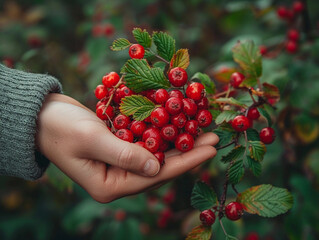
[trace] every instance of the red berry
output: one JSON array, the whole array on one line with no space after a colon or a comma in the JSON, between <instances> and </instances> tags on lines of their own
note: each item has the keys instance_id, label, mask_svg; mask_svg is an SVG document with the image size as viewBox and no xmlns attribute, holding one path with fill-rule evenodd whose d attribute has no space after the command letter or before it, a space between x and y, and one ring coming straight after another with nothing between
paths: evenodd
<instances>
[{"instance_id":1,"label":"red berry","mask_svg":"<svg viewBox=\"0 0 319 240\"><path fill-rule=\"evenodd\" d=\"M145 131L147 126L146 125L143 121L133 121L131 125L130 129L132 132L134 136L139 137L143 135L144 131Z\"/></svg>"},{"instance_id":2,"label":"red berry","mask_svg":"<svg viewBox=\"0 0 319 240\"><path fill-rule=\"evenodd\" d=\"M125 86L121 88L120 89L119 93L121 98L123 98L127 96L130 96L134 94L134 92L126 86Z\"/></svg>"},{"instance_id":3,"label":"red berry","mask_svg":"<svg viewBox=\"0 0 319 240\"><path fill-rule=\"evenodd\" d=\"M176 68L171 69L168 75L168 78L171 84L176 87L181 87L185 85L187 81L188 77L187 73L184 69L179 67L174 67Z\"/></svg>"},{"instance_id":4,"label":"red berry","mask_svg":"<svg viewBox=\"0 0 319 240\"><path fill-rule=\"evenodd\" d=\"M186 95L187 97L192 99L196 101L199 101L203 96L204 98L205 92L205 88L202 84L197 82L192 82L186 89Z\"/></svg>"},{"instance_id":5,"label":"red berry","mask_svg":"<svg viewBox=\"0 0 319 240\"><path fill-rule=\"evenodd\" d=\"M226 205L225 210L225 214L227 218L233 221L235 221L241 218L243 214L243 208L241 204L237 202L230 202L230 203Z\"/></svg>"},{"instance_id":6,"label":"red berry","mask_svg":"<svg viewBox=\"0 0 319 240\"><path fill-rule=\"evenodd\" d=\"M178 128L183 128L185 126L187 119L184 113L180 113L177 115L175 115L171 117L171 123L177 127Z\"/></svg>"},{"instance_id":7,"label":"red berry","mask_svg":"<svg viewBox=\"0 0 319 240\"><path fill-rule=\"evenodd\" d=\"M205 210L200 213L200 221L201 221L203 225L207 226L211 226L215 221L216 217L214 212L212 210L208 209L209 210Z\"/></svg>"},{"instance_id":8,"label":"red berry","mask_svg":"<svg viewBox=\"0 0 319 240\"><path fill-rule=\"evenodd\" d=\"M116 221L121 222L124 220L125 220L126 216L126 212L124 210L120 209L119 209L115 211L114 218Z\"/></svg>"},{"instance_id":9,"label":"red berry","mask_svg":"<svg viewBox=\"0 0 319 240\"><path fill-rule=\"evenodd\" d=\"M142 136L142 140L145 142L147 138L151 137L156 138L159 142L161 139L160 131L159 129L155 127L150 127L152 128L149 128L144 132Z\"/></svg>"},{"instance_id":10,"label":"red berry","mask_svg":"<svg viewBox=\"0 0 319 240\"><path fill-rule=\"evenodd\" d=\"M268 51L267 47L265 45L261 45L259 48L260 54L262 55L266 55Z\"/></svg>"},{"instance_id":11,"label":"red berry","mask_svg":"<svg viewBox=\"0 0 319 240\"><path fill-rule=\"evenodd\" d=\"M14 60L13 59L9 57L5 57L4 59L3 57L2 63L9 68L13 68L14 66Z\"/></svg>"},{"instance_id":12,"label":"red berry","mask_svg":"<svg viewBox=\"0 0 319 240\"><path fill-rule=\"evenodd\" d=\"M192 149L194 145L194 140L192 136L190 134L186 133L181 133L183 134L178 135L175 141L175 146L178 150L182 152L186 152Z\"/></svg>"},{"instance_id":13,"label":"red berry","mask_svg":"<svg viewBox=\"0 0 319 240\"><path fill-rule=\"evenodd\" d=\"M145 96L149 99L155 103L156 102L155 97L156 90L152 89L149 90L141 92L141 94Z\"/></svg>"},{"instance_id":14,"label":"red berry","mask_svg":"<svg viewBox=\"0 0 319 240\"><path fill-rule=\"evenodd\" d=\"M101 106L104 105L108 104L107 103L107 100L105 99L98 101L96 105L96 109Z\"/></svg>"},{"instance_id":15,"label":"red berry","mask_svg":"<svg viewBox=\"0 0 319 240\"><path fill-rule=\"evenodd\" d=\"M160 143L159 142L156 138L150 137L146 139L145 142L145 148L151 152L154 153L158 151Z\"/></svg>"},{"instance_id":16,"label":"red berry","mask_svg":"<svg viewBox=\"0 0 319 240\"><path fill-rule=\"evenodd\" d=\"M169 92L169 97L171 98L172 97L176 97L181 99L185 98L184 97L183 93L179 90L173 90Z\"/></svg>"},{"instance_id":17,"label":"red berry","mask_svg":"<svg viewBox=\"0 0 319 240\"><path fill-rule=\"evenodd\" d=\"M213 119L212 114L207 110L199 110L195 118L197 120L200 127L208 127L211 123Z\"/></svg>"},{"instance_id":18,"label":"red berry","mask_svg":"<svg viewBox=\"0 0 319 240\"><path fill-rule=\"evenodd\" d=\"M165 126L161 129L160 134L161 132L161 136L164 140L169 141L174 141L176 138L179 132L178 133L178 129L175 125L171 124L169 124Z\"/></svg>"},{"instance_id":19,"label":"red berry","mask_svg":"<svg viewBox=\"0 0 319 240\"><path fill-rule=\"evenodd\" d=\"M301 1L295 1L293 4L293 8L294 12L299 13L303 11L305 7L303 2Z\"/></svg>"},{"instance_id":20,"label":"red berry","mask_svg":"<svg viewBox=\"0 0 319 240\"><path fill-rule=\"evenodd\" d=\"M129 142L131 142L132 143L134 138L133 135L133 134L130 130L126 129L121 129L117 131L115 135L122 140Z\"/></svg>"},{"instance_id":21,"label":"red berry","mask_svg":"<svg viewBox=\"0 0 319 240\"><path fill-rule=\"evenodd\" d=\"M117 89L116 90L113 97L113 102L116 104L120 104L122 98L120 93L121 89L119 88ZM109 95L113 95L111 94L114 92L114 88L113 90L112 88Z\"/></svg>"},{"instance_id":22,"label":"red berry","mask_svg":"<svg viewBox=\"0 0 319 240\"><path fill-rule=\"evenodd\" d=\"M254 120L258 119L260 116L260 114L257 108L250 108L248 111L247 116L249 119Z\"/></svg>"},{"instance_id":23,"label":"red berry","mask_svg":"<svg viewBox=\"0 0 319 240\"><path fill-rule=\"evenodd\" d=\"M289 39L296 42L299 40L299 36L300 36L298 31L295 29L290 29L287 34L288 38Z\"/></svg>"},{"instance_id":24,"label":"red berry","mask_svg":"<svg viewBox=\"0 0 319 240\"><path fill-rule=\"evenodd\" d=\"M244 81L245 77L244 75L238 72L234 72L231 76L231 80L230 81L231 85L235 88L239 88L240 84Z\"/></svg>"},{"instance_id":25,"label":"red berry","mask_svg":"<svg viewBox=\"0 0 319 240\"><path fill-rule=\"evenodd\" d=\"M286 18L288 9L284 6L279 6L277 9L277 13L278 17L282 19Z\"/></svg>"},{"instance_id":26,"label":"red berry","mask_svg":"<svg viewBox=\"0 0 319 240\"><path fill-rule=\"evenodd\" d=\"M142 141L138 141L133 144L135 144L141 147L145 148L145 143Z\"/></svg>"},{"instance_id":27,"label":"red berry","mask_svg":"<svg viewBox=\"0 0 319 240\"><path fill-rule=\"evenodd\" d=\"M98 24L94 25L92 29L92 33L93 37L98 37L103 35L103 29L102 25Z\"/></svg>"},{"instance_id":28,"label":"red berry","mask_svg":"<svg viewBox=\"0 0 319 240\"><path fill-rule=\"evenodd\" d=\"M168 123L169 121L169 115L167 111L166 111L164 107L159 107L152 111L151 116L151 121L154 126L158 127L162 127Z\"/></svg>"},{"instance_id":29,"label":"red berry","mask_svg":"<svg viewBox=\"0 0 319 240\"><path fill-rule=\"evenodd\" d=\"M287 10L286 17L286 18L288 21L292 21L294 19L295 15L294 11L292 9L290 10L291 9Z\"/></svg>"},{"instance_id":30,"label":"red berry","mask_svg":"<svg viewBox=\"0 0 319 240\"><path fill-rule=\"evenodd\" d=\"M41 47L43 43L39 36L35 35L30 35L32 36L29 36L27 41L28 41L29 46L32 48L37 48Z\"/></svg>"},{"instance_id":31,"label":"red berry","mask_svg":"<svg viewBox=\"0 0 319 240\"><path fill-rule=\"evenodd\" d=\"M116 129L120 129L127 128L130 123L131 122L129 117L121 114L117 115L113 121L113 124Z\"/></svg>"},{"instance_id":32,"label":"red berry","mask_svg":"<svg viewBox=\"0 0 319 240\"><path fill-rule=\"evenodd\" d=\"M129 50L129 54L131 58L136 59L142 59L144 56L145 52L144 47L138 44L134 44L130 46Z\"/></svg>"},{"instance_id":33,"label":"red berry","mask_svg":"<svg viewBox=\"0 0 319 240\"><path fill-rule=\"evenodd\" d=\"M193 136L197 136L199 132L199 125L198 121L194 120L190 120L186 122L185 127L185 131Z\"/></svg>"},{"instance_id":34,"label":"red berry","mask_svg":"<svg viewBox=\"0 0 319 240\"><path fill-rule=\"evenodd\" d=\"M248 118L242 115L240 115L236 116L232 121L231 124L234 130L239 131L237 132L242 132L247 130L250 126L250 122Z\"/></svg>"},{"instance_id":35,"label":"red berry","mask_svg":"<svg viewBox=\"0 0 319 240\"><path fill-rule=\"evenodd\" d=\"M244 240L259 240L259 237L258 233L254 232L250 232L245 238Z\"/></svg>"},{"instance_id":36,"label":"red berry","mask_svg":"<svg viewBox=\"0 0 319 240\"><path fill-rule=\"evenodd\" d=\"M169 97L167 90L163 89L158 89L155 93L155 99L156 103L157 103L161 104L166 102Z\"/></svg>"},{"instance_id":37,"label":"red berry","mask_svg":"<svg viewBox=\"0 0 319 240\"><path fill-rule=\"evenodd\" d=\"M104 28L104 32L105 36L109 37L113 35L115 31L115 30L112 24L109 23L105 25Z\"/></svg>"},{"instance_id":38,"label":"red berry","mask_svg":"<svg viewBox=\"0 0 319 240\"><path fill-rule=\"evenodd\" d=\"M120 80L120 76L115 72L111 72L107 74L108 75L103 76L102 81L103 85L108 88L110 88L116 85L119 81Z\"/></svg>"},{"instance_id":39,"label":"red berry","mask_svg":"<svg viewBox=\"0 0 319 240\"><path fill-rule=\"evenodd\" d=\"M286 51L291 54L293 54L297 52L298 48L298 46L296 42L295 41L291 41L291 40L287 42L286 45Z\"/></svg>"},{"instance_id":40,"label":"red berry","mask_svg":"<svg viewBox=\"0 0 319 240\"><path fill-rule=\"evenodd\" d=\"M163 201L165 204L169 204L173 203L176 197L176 191L173 189L169 189L165 194L163 197Z\"/></svg>"},{"instance_id":41,"label":"red berry","mask_svg":"<svg viewBox=\"0 0 319 240\"><path fill-rule=\"evenodd\" d=\"M183 103L182 99L175 97L171 97L166 101L165 108L168 113L172 115L175 115L181 112L182 112L183 107Z\"/></svg>"},{"instance_id":42,"label":"red berry","mask_svg":"<svg viewBox=\"0 0 319 240\"><path fill-rule=\"evenodd\" d=\"M100 100L106 97L107 95L108 97L108 92L107 88L103 85L98 85L95 90L95 94L96 98Z\"/></svg>"},{"instance_id":43,"label":"red berry","mask_svg":"<svg viewBox=\"0 0 319 240\"><path fill-rule=\"evenodd\" d=\"M189 98L185 98L181 101L183 101L183 112L190 117L192 117L196 115L197 111L197 106L194 101L194 100Z\"/></svg>"},{"instance_id":44,"label":"red berry","mask_svg":"<svg viewBox=\"0 0 319 240\"><path fill-rule=\"evenodd\" d=\"M143 120L145 123L151 123L151 117L149 116Z\"/></svg>"},{"instance_id":45,"label":"red berry","mask_svg":"<svg viewBox=\"0 0 319 240\"><path fill-rule=\"evenodd\" d=\"M276 138L274 129L270 127L265 127L267 128L263 128L260 132L259 137L260 135L260 139L263 143L267 144L271 144L275 139Z\"/></svg>"},{"instance_id":46,"label":"red berry","mask_svg":"<svg viewBox=\"0 0 319 240\"><path fill-rule=\"evenodd\" d=\"M162 139L160 146L158 150L160 152L165 152L169 147L169 143L166 141L165 141Z\"/></svg>"},{"instance_id":47,"label":"red berry","mask_svg":"<svg viewBox=\"0 0 319 240\"><path fill-rule=\"evenodd\" d=\"M208 105L209 103L207 97L202 97L204 98L200 98L202 99L198 101L197 104L198 109L206 109L206 110L208 109Z\"/></svg>"},{"instance_id":48,"label":"red berry","mask_svg":"<svg viewBox=\"0 0 319 240\"><path fill-rule=\"evenodd\" d=\"M158 160L161 166L162 165L164 164L165 157L165 154L162 152L157 152L155 153L154 154L154 155Z\"/></svg>"},{"instance_id":49,"label":"red berry","mask_svg":"<svg viewBox=\"0 0 319 240\"><path fill-rule=\"evenodd\" d=\"M96 113L97 117L98 117L103 120L107 120L112 119L114 115L114 111L112 106L108 106L107 109L105 105L102 105L96 109ZM105 114L104 112L105 110Z\"/></svg>"}]
</instances>

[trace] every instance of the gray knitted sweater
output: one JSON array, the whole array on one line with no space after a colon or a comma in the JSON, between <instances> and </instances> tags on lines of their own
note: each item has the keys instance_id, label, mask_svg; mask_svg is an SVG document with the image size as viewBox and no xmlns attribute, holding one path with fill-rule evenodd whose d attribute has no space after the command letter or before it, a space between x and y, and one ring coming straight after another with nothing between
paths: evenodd
<instances>
[{"instance_id":1,"label":"gray knitted sweater","mask_svg":"<svg viewBox=\"0 0 319 240\"><path fill-rule=\"evenodd\" d=\"M50 93L60 93L62 88L58 80L48 75L28 73L8 68L0 64L0 175L14 176L29 180L35 180L42 176L49 163L45 157L36 151L35 140L37 114L38 114L46 95Z\"/></svg>"}]
</instances>

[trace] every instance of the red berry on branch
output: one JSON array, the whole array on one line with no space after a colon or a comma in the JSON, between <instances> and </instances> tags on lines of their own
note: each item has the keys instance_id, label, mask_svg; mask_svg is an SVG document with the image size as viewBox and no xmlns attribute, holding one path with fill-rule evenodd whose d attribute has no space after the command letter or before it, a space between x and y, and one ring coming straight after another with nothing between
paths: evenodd
<instances>
[{"instance_id":1,"label":"red berry on branch","mask_svg":"<svg viewBox=\"0 0 319 240\"><path fill-rule=\"evenodd\" d=\"M14 60L13 59L9 57L5 57L4 59L3 57L2 63L9 68L13 68L14 66Z\"/></svg>"},{"instance_id":2,"label":"red berry on branch","mask_svg":"<svg viewBox=\"0 0 319 240\"><path fill-rule=\"evenodd\" d=\"M99 106L96 110L96 113L97 117L98 117L103 120L108 120L113 118L114 114L114 110L112 106L108 106L107 109L105 105L103 105ZM105 114L102 113L105 111Z\"/></svg>"},{"instance_id":3,"label":"red berry on branch","mask_svg":"<svg viewBox=\"0 0 319 240\"><path fill-rule=\"evenodd\" d=\"M181 112L182 112L183 108L183 103L182 99L175 97L171 97L166 101L165 108L168 113L172 115L175 115Z\"/></svg>"},{"instance_id":4,"label":"red berry on branch","mask_svg":"<svg viewBox=\"0 0 319 240\"><path fill-rule=\"evenodd\" d=\"M216 218L215 214L212 210L208 209L209 210L205 210L200 213L200 221L201 221L203 225L208 226L210 226L215 222Z\"/></svg>"},{"instance_id":5,"label":"red berry on branch","mask_svg":"<svg viewBox=\"0 0 319 240\"><path fill-rule=\"evenodd\" d=\"M267 46L263 45L262 44L259 48L260 54L262 55L266 55L268 51Z\"/></svg>"},{"instance_id":6,"label":"red berry on branch","mask_svg":"<svg viewBox=\"0 0 319 240\"><path fill-rule=\"evenodd\" d=\"M265 127L267 128L263 128L260 132L259 137L260 135L260 139L263 143L267 144L271 144L275 139L276 138L274 129L270 127Z\"/></svg>"},{"instance_id":7,"label":"red berry on branch","mask_svg":"<svg viewBox=\"0 0 319 240\"><path fill-rule=\"evenodd\" d=\"M260 239L258 233L254 232L250 232L245 238L244 240L259 240Z\"/></svg>"},{"instance_id":8,"label":"red berry on branch","mask_svg":"<svg viewBox=\"0 0 319 240\"><path fill-rule=\"evenodd\" d=\"M207 97L204 97L198 101L197 104L198 109L206 109L207 111L209 103Z\"/></svg>"},{"instance_id":9,"label":"red berry on branch","mask_svg":"<svg viewBox=\"0 0 319 240\"><path fill-rule=\"evenodd\" d=\"M126 86L125 86L121 88L120 87L119 95L120 93L120 97L121 99L125 97L130 96L134 94L134 92Z\"/></svg>"},{"instance_id":10,"label":"red berry on branch","mask_svg":"<svg viewBox=\"0 0 319 240\"><path fill-rule=\"evenodd\" d=\"M235 88L239 88L240 84L244 81L245 77L244 75L238 72L234 72L231 76L230 84Z\"/></svg>"},{"instance_id":11,"label":"red berry on branch","mask_svg":"<svg viewBox=\"0 0 319 240\"><path fill-rule=\"evenodd\" d=\"M156 138L150 137L146 139L145 142L145 148L151 152L154 153L158 151L160 145L159 141Z\"/></svg>"},{"instance_id":12,"label":"red berry on branch","mask_svg":"<svg viewBox=\"0 0 319 240\"><path fill-rule=\"evenodd\" d=\"M260 116L260 114L257 108L250 108L248 111L247 116L249 119L254 120L258 119Z\"/></svg>"},{"instance_id":13,"label":"red berry on branch","mask_svg":"<svg viewBox=\"0 0 319 240\"><path fill-rule=\"evenodd\" d=\"M194 120L190 120L186 122L185 127L185 131L193 136L197 136L199 133L199 125L198 121Z\"/></svg>"},{"instance_id":14,"label":"red berry on branch","mask_svg":"<svg viewBox=\"0 0 319 240\"><path fill-rule=\"evenodd\" d=\"M186 152L192 149L194 145L194 140L192 136L190 134L186 133L181 133L183 134L178 135L175 141L175 146L178 150L182 152Z\"/></svg>"},{"instance_id":15,"label":"red berry on branch","mask_svg":"<svg viewBox=\"0 0 319 240\"><path fill-rule=\"evenodd\" d=\"M114 127L117 129L122 129L127 128L130 123L131 122L129 117L121 114L120 114L114 118L113 123Z\"/></svg>"},{"instance_id":16,"label":"red berry on branch","mask_svg":"<svg viewBox=\"0 0 319 240\"><path fill-rule=\"evenodd\" d=\"M248 118L242 115L240 115L236 116L232 121L231 124L234 130L239 131L237 132L242 132L247 130L250 126L250 122Z\"/></svg>"},{"instance_id":17,"label":"red berry on branch","mask_svg":"<svg viewBox=\"0 0 319 240\"><path fill-rule=\"evenodd\" d=\"M154 155L158 160L161 166L162 165L164 164L165 157L165 154L162 152L157 152L155 153L154 154Z\"/></svg>"},{"instance_id":18,"label":"red berry on branch","mask_svg":"<svg viewBox=\"0 0 319 240\"><path fill-rule=\"evenodd\" d=\"M113 35L115 31L114 26L111 24L109 23L105 25L104 28L104 32L105 36L109 37Z\"/></svg>"},{"instance_id":19,"label":"red berry on branch","mask_svg":"<svg viewBox=\"0 0 319 240\"><path fill-rule=\"evenodd\" d=\"M184 96L182 92L178 90L173 90L169 92L169 98L174 97L176 97L182 99L184 98Z\"/></svg>"},{"instance_id":20,"label":"red berry on branch","mask_svg":"<svg viewBox=\"0 0 319 240\"><path fill-rule=\"evenodd\" d=\"M177 127L176 126L172 124L169 124L165 126L160 130L161 136L164 140L169 141L174 141L176 138L179 132Z\"/></svg>"},{"instance_id":21,"label":"red berry on branch","mask_svg":"<svg viewBox=\"0 0 319 240\"><path fill-rule=\"evenodd\" d=\"M207 110L199 110L197 114L195 119L198 121L198 125L201 127L208 127L211 123L213 119L212 114Z\"/></svg>"},{"instance_id":22,"label":"red berry on branch","mask_svg":"<svg viewBox=\"0 0 319 240\"><path fill-rule=\"evenodd\" d=\"M277 9L277 14L279 18L284 19L286 18L288 13L288 9L284 6L279 6Z\"/></svg>"},{"instance_id":23,"label":"red berry on branch","mask_svg":"<svg viewBox=\"0 0 319 240\"><path fill-rule=\"evenodd\" d=\"M192 117L196 115L197 111L197 106L193 99L187 98L185 98L181 101L183 101L183 111L187 116Z\"/></svg>"},{"instance_id":24,"label":"red berry on branch","mask_svg":"<svg viewBox=\"0 0 319 240\"><path fill-rule=\"evenodd\" d=\"M305 7L303 2L301 1L295 1L293 4L293 8L294 12L299 13L303 11Z\"/></svg>"},{"instance_id":25,"label":"red berry on branch","mask_svg":"<svg viewBox=\"0 0 319 240\"><path fill-rule=\"evenodd\" d=\"M287 34L288 39L296 42L298 41L300 36L298 31L295 29L290 29Z\"/></svg>"},{"instance_id":26,"label":"red berry on branch","mask_svg":"<svg viewBox=\"0 0 319 240\"><path fill-rule=\"evenodd\" d=\"M157 103L161 104L166 102L169 97L169 95L167 91L168 90L162 89L158 89L155 93L155 99L156 103Z\"/></svg>"},{"instance_id":27,"label":"red berry on branch","mask_svg":"<svg viewBox=\"0 0 319 240\"><path fill-rule=\"evenodd\" d=\"M107 88L103 85L98 85L95 90L95 94L96 98L100 100L106 97L107 95L108 97L108 92Z\"/></svg>"},{"instance_id":28,"label":"red berry on branch","mask_svg":"<svg viewBox=\"0 0 319 240\"><path fill-rule=\"evenodd\" d=\"M103 85L108 88L110 88L116 85L119 81L120 80L120 76L115 72L111 72L107 74L108 75L103 76L102 81Z\"/></svg>"},{"instance_id":29,"label":"red berry on branch","mask_svg":"<svg viewBox=\"0 0 319 240\"><path fill-rule=\"evenodd\" d=\"M114 219L117 221L122 222L124 219L125 221L126 216L126 212L124 210L120 209L116 210L116 211L114 215Z\"/></svg>"},{"instance_id":30,"label":"red berry on branch","mask_svg":"<svg viewBox=\"0 0 319 240\"><path fill-rule=\"evenodd\" d=\"M185 85L187 81L188 77L187 73L184 69L179 67L174 67L176 68L171 69L168 75L168 78L171 84L176 87L181 87Z\"/></svg>"},{"instance_id":31,"label":"red berry on branch","mask_svg":"<svg viewBox=\"0 0 319 240\"><path fill-rule=\"evenodd\" d=\"M177 127L178 128L183 128L185 126L187 119L184 113L180 113L177 115L175 115L171 117L171 123Z\"/></svg>"},{"instance_id":32,"label":"red berry on branch","mask_svg":"<svg viewBox=\"0 0 319 240\"><path fill-rule=\"evenodd\" d=\"M237 202L230 202L230 203L226 205L225 210L225 214L227 218L233 221L235 221L241 218L243 214L243 208L241 204Z\"/></svg>"},{"instance_id":33,"label":"red berry on branch","mask_svg":"<svg viewBox=\"0 0 319 240\"><path fill-rule=\"evenodd\" d=\"M285 47L287 52L291 54L293 54L297 52L298 48L298 46L296 42L295 41L291 41L291 40L287 42Z\"/></svg>"},{"instance_id":34,"label":"red berry on branch","mask_svg":"<svg viewBox=\"0 0 319 240\"><path fill-rule=\"evenodd\" d=\"M201 83L197 82L192 82L186 89L186 96L189 98L193 99L194 101L198 101L205 96L205 88Z\"/></svg>"},{"instance_id":35,"label":"red berry on branch","mask_svg":"<svg viewBox=\"0 0 319 240\"><path fill-rule=\"evenodd\" d=\"M154 126L158 127L162 127L168 123L169 121L169 115L167 111L166 111L164 107L159 107L152 111L151 116L151 121Z\"/></svg>"},{"instance_id":36,"label":"red berry on branch","mask_svg":"<svg viewBox=\"0 0 319 240\"><path fill-rule=\"evenodd\" d=\"M144 57L145 51L143 46L139 44L134 44L130 46L129 50L129 54L132 59L142 59Z\"/></svg>"},{"instance_id":37,"label":"red berry on branch","mask_svg":"<svg viewBox=\"0 0 319 240\"><path fill-rule=\"evenodd\" d=\"M143 135L144 131L145 131L147 126L146 125L143 121L133 121L131 125L130 129L132 132L134 136L139 137Z\"/></svg>"},{"instance_id":38,"label":"red berry on branch","mask_svg":"<svg viewBox=\"0 0 319 240\"><path fill-rule=\"evenodd\" d=\"M130 130L126 129L121 129L117 131L115 135L122 140L129 142L131 142L132 143L134 138L133 135L133 134Z\"/></svg>"}]
</instances>

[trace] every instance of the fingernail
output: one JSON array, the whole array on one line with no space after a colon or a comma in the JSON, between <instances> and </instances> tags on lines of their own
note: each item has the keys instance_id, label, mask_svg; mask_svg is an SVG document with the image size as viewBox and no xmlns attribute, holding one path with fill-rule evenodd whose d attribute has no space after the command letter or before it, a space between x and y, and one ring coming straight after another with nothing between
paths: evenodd
<instances>
[{"instance_id":1,"label":"fingernail","mask_svg":"<svg viewBox=\"0 0 319 240\"><path fill-rule=\"evenodd\" d=\"M156 173L158 173L160 169L160 165L159 165L158 161L151 159L147 161L144 166L144 173L149 176L154 176L158 174Z\"/></svg>"}]
</instances>

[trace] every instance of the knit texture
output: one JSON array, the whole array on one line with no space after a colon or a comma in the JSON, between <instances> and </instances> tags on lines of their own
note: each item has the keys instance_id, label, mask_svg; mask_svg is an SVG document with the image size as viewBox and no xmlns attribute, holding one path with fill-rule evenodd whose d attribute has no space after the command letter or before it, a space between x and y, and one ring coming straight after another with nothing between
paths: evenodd
<instances>
[{"instance_id":1,"label":"knit texture","mask_svg":"<svg viewBox=\"0 0 319 240\"><path fill-rule=\"evenodd\" d=\"M35 180L42 176L49 163L47 159L36 150L35 140L37 117L45 97L48 93L61 93L62 89L61 85L58 80L51 76L42 74L34 74L8 68L0 64L0 175L13 176L29 180Z\"/></svg>"}]
</instances>

